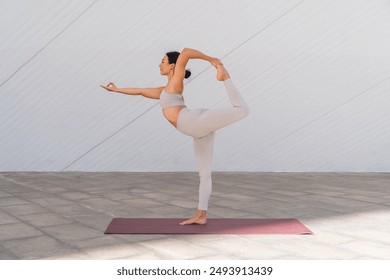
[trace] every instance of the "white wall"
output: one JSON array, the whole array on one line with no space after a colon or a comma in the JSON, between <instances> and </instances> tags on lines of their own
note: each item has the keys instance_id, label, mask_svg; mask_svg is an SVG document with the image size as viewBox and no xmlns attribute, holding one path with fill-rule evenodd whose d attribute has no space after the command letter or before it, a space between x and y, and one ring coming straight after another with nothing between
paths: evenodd
<instances>
[{"instance_id":1,"label":"white wall","mask_svg":"<svg viewBox=\"0 0 390 280\"><path fill-rule=\"evenodd\" d=\"M121 87L149 87L165 85L166 79L160 76L158 66L165 52L190 47L221 58L251 109L251 113L246 119L218 131L215 144L214 171L353 171L390 171L390 14L390 1L378 0L299 1L294 0L212 1L114 0L88 1L64 0L54 1L0 0L0 171L196 171L192 147L192 139L180 133L164 119L157 100L106 92L98 86L112 81ZM215 80L215 70L207 62L195 60L188 63L193 73L186 85L184 96L189 107L217 108L229 105L223 84Z\"/></svg>"}]
</instances>

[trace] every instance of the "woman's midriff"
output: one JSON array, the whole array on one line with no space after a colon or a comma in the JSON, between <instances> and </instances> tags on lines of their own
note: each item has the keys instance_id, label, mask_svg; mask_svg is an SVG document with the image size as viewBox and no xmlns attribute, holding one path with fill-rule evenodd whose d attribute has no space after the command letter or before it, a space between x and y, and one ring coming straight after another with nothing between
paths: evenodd
<instances>
[{"instance_id":1,"label":"woman's midriff","mask_svg":"<svg viewBox=\"0 0 390 280\"><path fill-rule=\"evenodd\" d=\"M177 122L179 114L182 109L186 107L187 106L181 105L183 106L176 106L163 109L163 113L167 120L175 127L177 127Z\"/></svg>"}]
</instances>

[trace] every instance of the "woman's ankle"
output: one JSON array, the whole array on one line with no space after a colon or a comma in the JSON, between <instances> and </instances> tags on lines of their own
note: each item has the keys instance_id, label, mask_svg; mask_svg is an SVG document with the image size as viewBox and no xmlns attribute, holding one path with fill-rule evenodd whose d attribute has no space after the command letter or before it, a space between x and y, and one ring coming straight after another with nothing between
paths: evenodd
<instances>
[{"instance_id":1,"label":"woman's ankle","mask_svg":"<svg viewBox=\"0 0 390 280\"><path fill-rule=\"evenodd\" d=\"M196 213L196 216L199 217L206 217L207 211L205 210L200 210L198 209Z\"/></svg>"}]
</instances>

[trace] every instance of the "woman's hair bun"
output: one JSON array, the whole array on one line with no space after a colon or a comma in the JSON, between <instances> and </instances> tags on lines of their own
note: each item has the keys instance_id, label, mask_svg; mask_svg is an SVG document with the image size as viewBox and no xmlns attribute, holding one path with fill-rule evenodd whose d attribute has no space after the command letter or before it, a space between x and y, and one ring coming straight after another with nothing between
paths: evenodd
<instances>
[{"instance_id":1,"label":"woman's hair bun","mask_svg":"<svg viewBox=\"0 0 390 280\"><path fill-rule=\"evenodd\" d=\"M191 71L190 70L186 70L185 75L185 79L189 78L191 75Z\"/></svg>"}]
</instances>

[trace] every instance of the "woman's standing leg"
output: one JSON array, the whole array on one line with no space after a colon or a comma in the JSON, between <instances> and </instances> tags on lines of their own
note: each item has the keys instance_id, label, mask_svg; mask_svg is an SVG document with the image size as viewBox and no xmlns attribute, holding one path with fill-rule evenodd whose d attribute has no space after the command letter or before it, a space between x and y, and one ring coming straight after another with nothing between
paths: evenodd
<instances>
[{"instance_id":1,"label":"woman's standing leg","mask_svg":"<svg viewBox=\"0 0 390 280\"><path fill-rule=\"evenodd\" d=\"M193 138L193 143L195 155L196 160L198 169L200 182L199 187L199 200L198 209L195 215L191 218L179 224L183 225L196 223L197 224L203 224L207 223L206 214L208 204L212 189L212 180L211 173L215 132L210 133L210 134L200 138Z\"/></svg>"},{"instance_id":2,"label":"woman's standing leg","mask_svg":"<svg viewBox=\"0 0 390 280\"><path fill-rule=\"evenodd\" d=\"M215 132L214 132L204 137L195 139L193 140L195 156L198 168L200 182L199 189L199 202L198 209L200 210L207 211L208 203L211 194L212 188L212 180L211 175L213 152L214 142L215 136Z\"/></svg>"}]
</instances>

